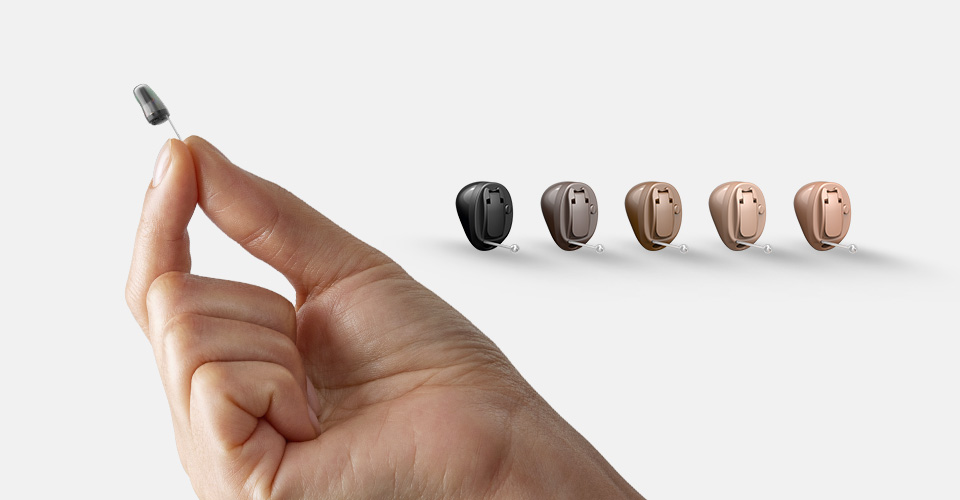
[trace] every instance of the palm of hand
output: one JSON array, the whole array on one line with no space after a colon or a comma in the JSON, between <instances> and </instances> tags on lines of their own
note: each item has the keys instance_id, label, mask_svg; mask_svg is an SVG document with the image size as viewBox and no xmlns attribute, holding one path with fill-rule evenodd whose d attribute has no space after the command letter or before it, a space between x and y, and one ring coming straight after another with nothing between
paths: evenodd
<instances>
[{"instance_id":1,"label":"palm of hand","mask_svg":"<svg viewBox=\"0 0 960 500\"><path fill-rule=\"evenodd\" d=\"M303 494L286 490L304 487L311 498L431 498L460 497L479 498L494 494L509 474L504 459L509 456L511 415L527 388L499 350L464 318L437 297L411 280L393 263L358 273L305 303L298 312L298 346L304 358L305 370L316 386L320 402L321 435L314 441L287 444L277 471L276 488L280 499ZM377 304L372 312L363 304ZM353 339L348 343L337 343L336 339ZM302 477L310 477L306 485L299 483Z\"/></svg>"}]
</instances>

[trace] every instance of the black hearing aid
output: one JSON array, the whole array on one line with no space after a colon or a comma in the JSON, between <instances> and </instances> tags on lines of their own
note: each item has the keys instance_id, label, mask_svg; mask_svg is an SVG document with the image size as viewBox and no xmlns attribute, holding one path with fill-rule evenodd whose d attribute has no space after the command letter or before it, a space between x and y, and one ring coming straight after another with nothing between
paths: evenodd
<instances>
[{"instance_id":1,"label":"black hearing aid","mask_svg":"<svg viewBox=\"0 0 960 500\"><path fill-rule=\"evenodd\" d=\"M511 230L513 215L513 205L509 192L503 185L493 182L474 182L461 189L456 198L456 204L457 212L467 238L476 249L486 251L498 247L506 248L514 252L520 251L518 245L505 245L503 242Z\"/></svg>"}]
</instances>

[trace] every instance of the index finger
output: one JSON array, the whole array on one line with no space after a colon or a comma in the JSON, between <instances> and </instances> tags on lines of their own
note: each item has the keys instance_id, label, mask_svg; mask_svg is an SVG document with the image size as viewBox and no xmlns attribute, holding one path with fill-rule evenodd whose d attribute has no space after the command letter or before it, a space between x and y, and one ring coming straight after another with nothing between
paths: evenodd
<instances>
[{"instance_id":1,"label":"index finger","mask_svg":"<svg viewBox=\"0 0 960 500\"><path fill-rule=\"evenodd\" d=\"M126 302L145 334L148 330L146 299L147 291L157 277L170 271L189 272L191 267L187 227L197 205L198 193L194 162L188 147L179 140L170 139L165 144L157 158L154 178L146 193L141 217L136 237L133 258L126 286Z\"/></svg>"},{"instance_id":2,"label":"index finger","mask_svg":"<svg viewBox=\"0 0 960 500\"><path fill-rule=\"evenodd\" d=\"M233 164L217 149L202 138L191 136L185 140L195 162L199 206L214 224L253 255L281 272L296 289L298 309L310 291L326 288L346 277L392 261L380 252L361 241L288 191Z\"/></svg>"}]
</instances>

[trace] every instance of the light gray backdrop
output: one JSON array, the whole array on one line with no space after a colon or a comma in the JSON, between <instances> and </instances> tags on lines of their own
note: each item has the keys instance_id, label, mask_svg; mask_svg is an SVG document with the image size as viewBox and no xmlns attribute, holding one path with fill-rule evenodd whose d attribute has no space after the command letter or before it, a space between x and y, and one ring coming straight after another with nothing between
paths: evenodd
<instances>
[{"instance_id":1,"label":"light gray backdrop","mask_svg":"<svg viewBox=\"0 0 960 500\"><path fill-rule=\"evenodd\" d=\"M491 336L536 388L649 499L954 499L960 497L958 369L956 197L960 103L958 8L954 1L571 2L566 1L229 3L25 2L4 7L0 20L3 300L2 380L3 490L11 497L185 498L193 494L178 461L166 403L150 349L124 305L123 288L142 197L169 126L149 127L130 93L136 83L150 83L168 105L180 133L203 135L240 165L287 187L358 236L389 254ZM691 245L690 254L644 251L634 239L621 204L629 187L653 179L675 184L686 209L678 241ZM730 252L719 242L706 203L712 188L732 179L754 182L766 193L769 217L761 242L773 244L776 253ZM852 225L846 241L859 244L861 253L815 252L803 240L791 204L797 188L816 179L841 182L852 197ZM501 181L513 194L516 218L509 242L521 245L521 253L475 251L463 236L453 205L459 188L477 180ZM605 244L608 253L561 252L549 237L539 209L539 196L552 182L585 181L597 192L601 219L593 241ZM283 278L239 249L199 214L191 225L195 273L260 284L291 297ZM389 214L399 203L414 203L420 225L398 224Z\"/></svg>"}]
</instances>

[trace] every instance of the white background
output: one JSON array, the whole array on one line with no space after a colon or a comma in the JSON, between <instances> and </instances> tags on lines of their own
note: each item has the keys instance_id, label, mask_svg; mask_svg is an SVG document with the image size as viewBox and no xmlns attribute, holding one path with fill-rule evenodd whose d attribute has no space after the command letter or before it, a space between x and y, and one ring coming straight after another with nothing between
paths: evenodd
<instances>
[{"instance_id":1,"label":"white background","mask_svg":"<svg viewBox=\"0 0 960 500\"><path fill-rule=\"evenodd\" d=\"M149 83L166 102L181 133L203 135L240 165L287 187L352 232L394 258L491 336L535 387L649 500L738 499L955 499L960 497L960 433L956 196L960 155L960 18L955 2L830 0L801 2L449 1L195 5L191 2L16 2L0 12L0 144L3 230L2 451L3 497L189 498L194 495L178 461L165 399L147 343L123 304L123 288L142 197L169 126L149 127L130 92L137 83ZM675 184L686 209L678 241L690 244L691 253L647 252L634 239L621 203L630 186L653 179ZM861 253L815 252L804 241L791 206L797 188L816 179L843 183L853 202L852 226L845 241L858 243ZM719 243L706 202L713 187L731 180L754 181L766 195L769 217L761 242L775 245L775 253L731 252ZM547 233L538 204L544 188L564 180L588 182L597 193L601 216L595 238L608 252L560 252ZM453 204L460 187L477 180L503 182L512 193L516 217L508 242L521 245L521 253L474 251L462 233ZM195 273L255 283L292 296L284 280L223 236L199 213L191 224ZM410 204L422 223L407 225L389 215L400 204Z\"/></svg>"}]
</instances>

